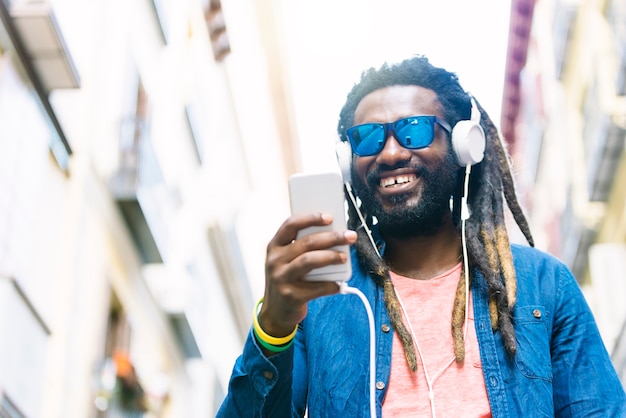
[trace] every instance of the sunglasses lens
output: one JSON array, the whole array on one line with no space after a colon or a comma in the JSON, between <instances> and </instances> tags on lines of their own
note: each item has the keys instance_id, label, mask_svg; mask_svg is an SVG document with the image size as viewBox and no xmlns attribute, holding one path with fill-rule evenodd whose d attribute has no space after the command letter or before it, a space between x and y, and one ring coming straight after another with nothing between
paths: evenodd
<instances>
[{"instance_id":1,"label":"sunglasses lens","mask_svg":"<svg viewBox=\"0 0 626 418\"><path fill-rule=\"evenodd\" d=\"M351 144L353 151L356 155L363 156L375 155L383 149L385 141L385 127L381 124L373 124L365 124L356 126L349 129L346 132Z\"/></svg>"},{"instance_id":2,"label":"sunglasses lens","mask_svg":"<svg viewBox=\"0 0 626 418\"><path fill-rule=\"evenodd\" d=\"M410 117L399 120L394 123L395 138L405 147L411 149L417 149L429 146L432 142L434 137L433 118L428 116L420 116L418 117Z\"/></svg>"},{"instance_id":3,"label":"sunglasses lens","mask_svg":"<svg viewBox=\"0 0 626 418\"><path fill-rule=\"evenodd\" d=\"M433 142L434 136L434 125L436 120L434 116L414 116L401 119L393 123L387 124L373 123L358 125L348 129L346 133L352 147L353 152L359 156L369 156L377 154L381 152L385 145L387 133L386 126L389 126L393 132L394 136L403 147L411 149L418 149L427 147Z\"/></svg>"}]
</instances>

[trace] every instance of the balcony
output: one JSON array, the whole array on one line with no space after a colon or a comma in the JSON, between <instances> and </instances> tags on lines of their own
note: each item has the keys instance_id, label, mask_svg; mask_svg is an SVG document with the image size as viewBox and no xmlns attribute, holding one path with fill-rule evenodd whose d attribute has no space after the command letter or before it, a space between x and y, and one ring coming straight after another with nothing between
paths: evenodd
<instances>
[{"instance_id":1,"label":"balcony","mask_svg":"<svg viewBox=\"0 0 626 418\"><path fill-rule=\"evenodd\" d=\"M589 264L589 249L597 235L597 226L592 219L583 219L575 213L572 203L572 198L570 193L566 206L560 218L560 226L561 235L560 240L561 244L560 257L563 261L570 269L579 282L584 282Z\"/></svg>"},{"instance_id":2,"label":"balcony","mask_svg":"<svg viewBox=\"0 0 626 418\"><path fill-rule=\"evenodd\" d=\"M143 263L162 263L167 250L168 232L168 219L179 204L179 199L176 192L168 189L163 178L158 160L155 154L148 135L145 121L138 118L132 118L121 125L120 158L118 169L110 181L110 190L132 237Z\"/></svg>"},{"instance_id":3,"label":"balcony","mask_svg":"<svg viewBox=\"0 0 626 418\"><path fill-rule=\"evenodd\" d=\"M58 88L79 88L79 78L70 55L64 43L63 38L48 2L44 0L36 1L11 1L5 0L0 2L0 36L8 43L2 45L14 54L25 75L30 81L41 106L49 118L51 126L50 148L60 168L66 172L69 168L69 162L72 150L48 97L51 90Z\"/></svg>"},{"instance_id":4,"label":"balcony","mask_svg":"<svg viewBox=\"0 0 626 418\"><path fill-rule=\"evenodd\" d=\"M56 20L50 2L45 0L24 0L12 2L10 9L11 18L27 54L46 92L56 89L80 88L80 81L78 73Z\"/></svg>"},{"instance_id":5,"label":"balcony","mask_svg":"<svg viewBox=\"0 0 626 418\"><path fill-rule=\"evenodd\" d=\"M576 2L566 2L558 1L555 6L554 15L553 33L554 43L554 52L555 71L558 78L562 80L565 72L568 66L568 58L570 58L570 50L576 18L579 6Z\"/></svg>"},{"instance_id":6,"label":"balcony","mask_svg":"<svg viewBox=\"0 0 626 418\"><path fill-rule=\"evenodd\" d=\"M607 201L609 195L613 185L616 173L624 148L624 143L626 139L626 129L617 125L609 120L607 120L606 126L597 147L594 151L596 158L593 164L589 164L589 175L588 179L590 188L590 201Z\"/></svg>"},{"instance_id":7,"label":"balcony","mask_svg":"<svg viewBox=\"0 0 626 418\"><path fill-rule=\"evenodd\" d=\"M622 56L622 60L626 59L626 3L622 0L609 0L605 9L606 17L612 29L611 31L614 35L614 45L616 45L618 49L618 54Z\"/></svg>"},{"instance_id":8,"label":"balcony","mask_svg":"<svg viewBox=\"0 0 626 418\"><path fill-rule=\"evenodd\" d=\"M216 222L209 227L207 236L213 260L216 266L230 305L232 309L232 314L238 326L239 335L244 339L249 329L249 313L253 307L251 289L236 229L232 221L223 220L222 222Z\"/></svg>"},{"instance_id":9,"label":"balcony","mask_svg":"<svg viewBox=\"0 0 626 418\"><path fill-rule=\"evenodd\" d=\"M0 387L0 417L5 418L26 418L26 416L22 413L11 399L5 394Z\"/></svg>"},{"instance_id":10,"label":"balcony","mask_svg":"<svg viewBox=\"0 0 626 418\"><path fill-rule=\"evenodd\" d=\"M613 86L608 84L606 79L602 79L599 72L587 87L582 111L584 120L583 136L585 156L587 171L587 183L589 200L593 202L606 202L608 198L613 185L615 176L624 148L624 142L626 138L626 127L623 123L623 118L626 113L626 98L619 95Z\"/></svg>"},{"instance_id":11,"label":"balcony","mask_svg":"<svg viewBox=\"0 0 626 418\"><path fill-rule=\"evenodd\" d=\"M194 333L192 316L197 319L202 316L198 314L200 308L194 298L194 288L189 274L183 270L178 270L171 266L163 264L145 265L143 271L144 278L160 310L165 314L165 318L175 338L185 360L203 358L197 337L198 327Z\"/></svg>"}]
</instances>

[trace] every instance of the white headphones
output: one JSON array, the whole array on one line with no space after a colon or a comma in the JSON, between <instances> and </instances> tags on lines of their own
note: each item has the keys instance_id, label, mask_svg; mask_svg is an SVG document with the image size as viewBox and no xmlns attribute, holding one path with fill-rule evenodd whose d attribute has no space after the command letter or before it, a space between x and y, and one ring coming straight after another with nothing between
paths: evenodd
<instances>
[{"instance_id":1,"label":"white headphones","mask_svg":"<svg viewBox=\"0 0 626 418\"><path fill-rule=\"evenodd\" d=\"M462 120L456 123L452 130L451 137L452 146L459 166L464 167L479 163L483 159L486 141L484 131L480 124L481 113L478 109L473 97L470 96L471 102L471 119L467 120ZM336 145L336 154L338 162L344 181L350 181L352 153L349 141L338 141Z\"/></svg>"},{"instance_id":2,"label":"white headphones","mask_svg":"<svg viewBox=\"0 0 626 418\"><path fill-rule=\"evenodd\" d=\"M471 120L462 120L456 123L452 131L452 144L458 163L461 167L465 167L469 165L473 165L483 160L486 141L483 129L480 124L481 115L475 102L474 98L470 96L472 108L471 109Z\"/></svg>"}]
</instances>

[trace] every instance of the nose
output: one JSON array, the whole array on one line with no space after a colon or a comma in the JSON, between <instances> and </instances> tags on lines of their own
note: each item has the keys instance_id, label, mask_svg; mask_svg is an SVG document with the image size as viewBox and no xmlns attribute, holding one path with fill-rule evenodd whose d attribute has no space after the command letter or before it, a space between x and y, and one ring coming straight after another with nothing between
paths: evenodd
<instances>
[{"instance_id":1,"label":"nose","mask_svg":"<svg viewBox=\"0 0 626 418\"><path fill-rule=\"evenodd\" d=\"M411 159L411 150L404 147L396 140L391 130L386 131L387 137L383 148L377 156L376 160L379 165L387 165L392 166L401 161L405 161Z\"/></svg>"}]
</instances>

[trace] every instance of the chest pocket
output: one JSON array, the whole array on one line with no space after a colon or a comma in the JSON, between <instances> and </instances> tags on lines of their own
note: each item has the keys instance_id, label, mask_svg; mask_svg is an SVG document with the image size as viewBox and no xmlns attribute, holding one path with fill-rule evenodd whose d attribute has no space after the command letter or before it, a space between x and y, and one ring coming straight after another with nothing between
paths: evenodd
<instances>
[{"instance_id":1,"label":"chest pocket","mask_svg":"<svg viewBox=\"0 0 626 418\"><path fill-rule=\"evenodd\" d=\"M550 345L550 338L547 323L550 313L542 306L536 306L528 306L516 308L514 325L516 334L517 346L517 353L515 357L515 363L518 370L525 376L529 378L541 379L552 382L552 375Z\"/></svg>"}]
</instances>

